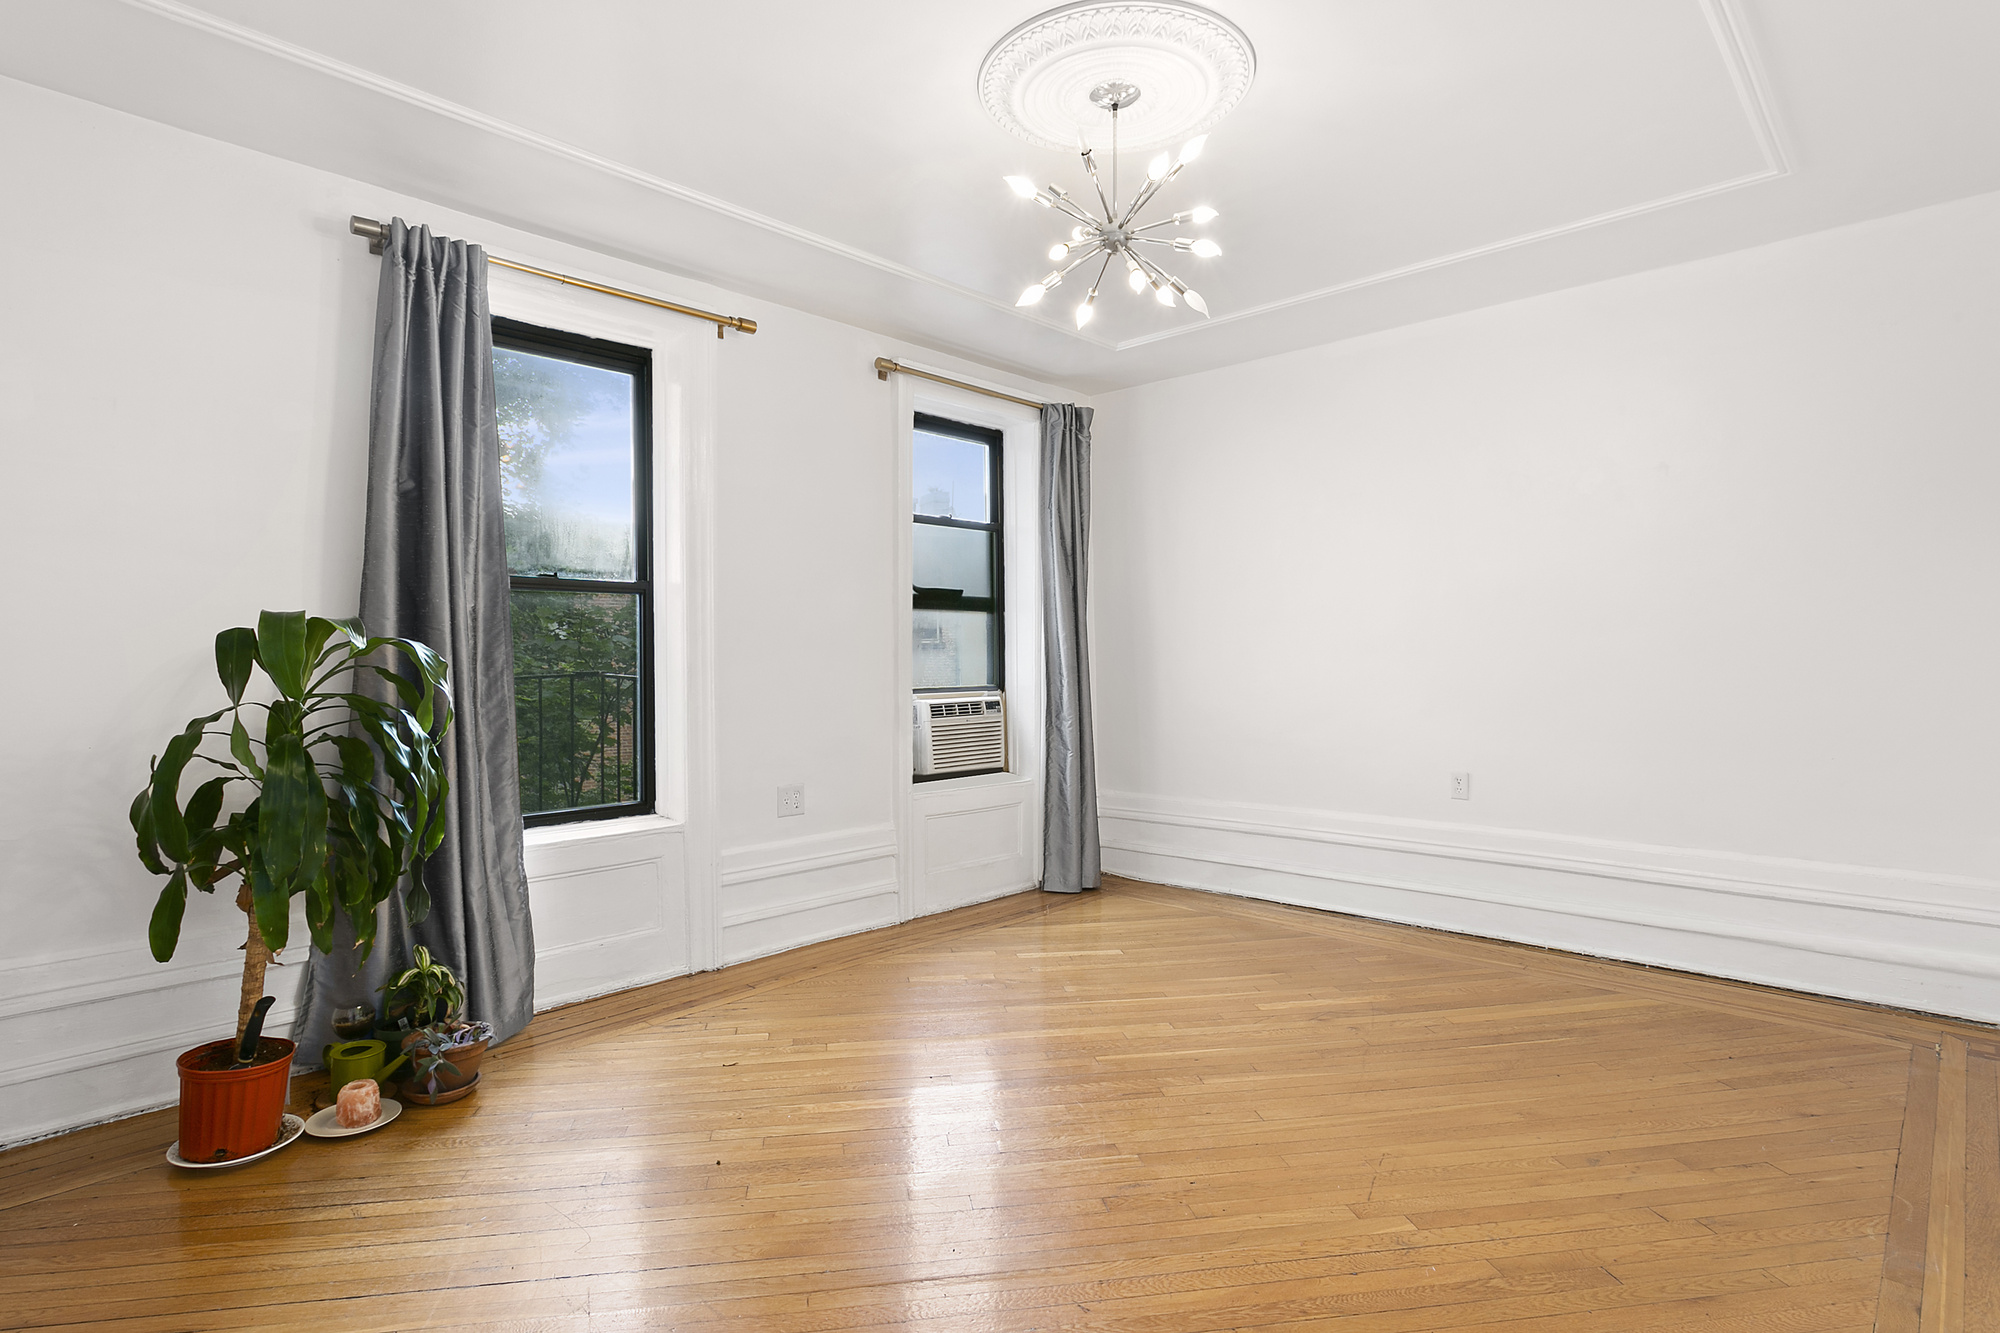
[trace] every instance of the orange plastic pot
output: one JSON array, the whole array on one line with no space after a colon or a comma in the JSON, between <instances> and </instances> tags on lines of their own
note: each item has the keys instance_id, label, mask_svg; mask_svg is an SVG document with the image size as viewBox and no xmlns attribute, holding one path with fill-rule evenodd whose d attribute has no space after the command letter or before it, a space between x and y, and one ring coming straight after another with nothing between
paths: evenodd
<instances>
[{"instance_id":1,"label":"orange plastic pot","mask_svg":"<svg viewBox=\"0 0 2000 1333\"><path fill-rule=\"evenodd\" d=\"M232 1039L208 1043L183 1053L177 1060L181 1088L178 1153L189 1162L227 1161L272 1148L281 1134L295 1044L286 1039L264 1038L259 1050L275 1045L283 1047L281 1055L243 1070L205 1070L196 1067L208 1053L234 1046Z\"/></svg>"}]
</instances>

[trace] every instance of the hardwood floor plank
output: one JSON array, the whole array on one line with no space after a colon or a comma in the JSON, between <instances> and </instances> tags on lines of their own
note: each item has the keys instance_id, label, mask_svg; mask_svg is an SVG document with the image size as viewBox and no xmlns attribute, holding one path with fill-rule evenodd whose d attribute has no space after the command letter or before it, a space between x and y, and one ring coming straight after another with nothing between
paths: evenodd
<instances>
[{"instance_id":1,"label":"hardwood floor plank","mask_svg":"<svg viewBox=\"0 0 2000 1333\"><path fill-rule=\"evenodd\" d=\"M1632 1333L1636 1330L1783 1333L1869 1327L1993 1329L2000 1079L1991 1033L1941 1020L1273 905L1117 881L1093 895L1025 895L552 1011L495 1053L478 1096L350 1141L310 1141L229 1173L175 1173L159 1159L172 1118L142 1117L0 1154L0 1326L159 1332L200 1329L850 1330L1115 1329L1125 1333L1336 1328L1343 1333Z\"/></svg>"}]
</instances>

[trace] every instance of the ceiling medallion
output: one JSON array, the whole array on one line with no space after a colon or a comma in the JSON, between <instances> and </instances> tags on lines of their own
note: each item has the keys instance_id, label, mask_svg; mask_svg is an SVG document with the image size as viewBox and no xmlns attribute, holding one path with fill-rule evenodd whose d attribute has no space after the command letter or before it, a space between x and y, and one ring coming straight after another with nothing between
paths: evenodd
<instances>
[{"instance_id":1,"label":"ceiling medallion","mask_svg":"<svg viewBox=\"0 0 2000 1333\"><path fill-rule=\"evenodd\" d=\"M1172 308L1178 296L1206 319L1210 312L1200 294L1166 271L1139 249L1150 244L1210 259L1221 252L1212 239L1147 235L1188 221L1201 226L1217 216L1214 208L1201 205L1150 224L1139 223L1138 215L1160 189L1200 155L1207 136L1200 134L1183 145L1177 158L1163 151L1150 162L1145 183L1139 186L1130 203L1121 206L1118 177L1118 126L1120 113L1141 100L1141 90L1130 82L1112 81L1099 85L1091 94L1094 103L1109 112L1112 142L1109 193L1087 140L1082 147L1082 161L1103 212L1101 220L1076 203L1060 186L1052 184L1043 192L1025 175L1004 178L1017 195L1078 220L1067 242L1058 242L1048 250L1048 258L1059 266L1022 292L1016 306L1038 304L1071 270L1103 255L1098 272L1085 298L1074 309L1074 321L1079 330L1092 319L1100 285L1113 259L1123 259L1132 293L1140 294L1150 287L1159 303Z\"/></svg>"},{"instance_id":2,"label":"ceiling medallion","mask_svg":"<svg viewBox=\"0 0 2000 1333\"><path fill-rule=\"evenodd\" d=\"M1092 90L1112 81L1143 88L1144 101L1123 111L1121 130L1127 149L1145 151L1193 136L1213 126L1247 94L1255 73L1255 53L1243 31L1216 13L1182 0L1082 0L1039 15L1011 31L991 49L979 68L978 89L983 105L1001 126L1031 145L1070 151L1084 132L1102 128L1102 110L1092 100Z\"/></svg>"}]
</instances>

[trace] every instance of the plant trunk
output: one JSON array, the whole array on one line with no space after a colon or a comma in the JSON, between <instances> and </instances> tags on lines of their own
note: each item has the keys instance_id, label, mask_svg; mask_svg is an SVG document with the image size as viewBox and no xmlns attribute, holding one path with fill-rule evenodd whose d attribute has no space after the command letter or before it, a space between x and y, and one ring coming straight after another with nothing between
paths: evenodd
<instances>
[{"instance_id":1,"label":"plant trunk","mask_svg":"<svg viewBox=\"0 0 2000 1333\"><path fill-rule=\"evenodd\" d=\"M263 938L256 919L247 873L237 896L237 905L248 917L248 936L244 947L245 957L241 986L239 1010L235 1037L240 1042L247 1028L253 1009L264 993L266 968L272 956Z\"/></svg>"}]
</instances>

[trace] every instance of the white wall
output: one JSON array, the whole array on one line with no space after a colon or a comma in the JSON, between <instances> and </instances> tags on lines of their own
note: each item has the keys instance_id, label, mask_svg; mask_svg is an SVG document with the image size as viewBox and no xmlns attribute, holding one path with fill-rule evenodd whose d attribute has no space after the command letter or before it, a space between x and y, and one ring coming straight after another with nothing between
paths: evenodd
<instances>
[{"instance_id":1,"label":"white wall","mask_svg":"<svg viewBox=\"0 0 2000 1333\"><path fill-rule=\"evenodd\" d=\"M686 698L665 748L683 790L659 818L535 835L529 850L544 1005L898 920L909 868L898 856L898 730L896 606L908 607L907 570L898 567L897 392L870 372L884 354L987 380L1004 378L933 352L1 79L0 178L8 182L0 245L10 257L0 338L0 557L8 571L0 693L10 701L0 767L0 865L9 925L0 942L0 1143L173 1100L173 1054L229 1026L241 928L233 907L197 900L174 964L152 963L144 932L158 884L134 859L123 813L160 744L189 717L213 707L212 634L270 607L348 615L356 604L376 260L346 226L348 215L401 216L531 262L759 320L760 332L717 343L706 326L586 293L495 280L495 308L554 323L550 302L570 302L570 328L661 340L687 454L677 455L683 596L708 641L688 644ZM778 820L775 786L804 782L806 815ZM288 1020L294 982L280 974L277 1031ZM1014 383L1017 393L1069 398L1048 386Z\"/></svg>"},{"instance_id":2,"label":"white wall","mask_svg":"<svg viewBox=\"0 0 2000 1333\"><path fill-rule=\"evenodd\" d=\"M1771 246L1100 397L1095 456L1095 658L1107 866L1129 874L2000 1020L2000 689L1996 576L2000 576L2000 196L1991 195ZM1471 801L1448 799L1451 772L1472 773Z\"/></svg>"}]
</instances>

